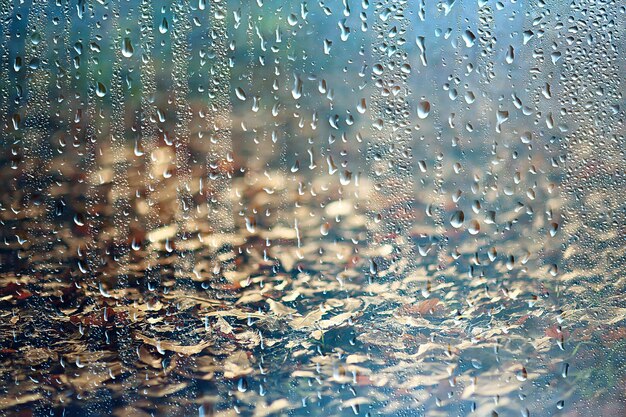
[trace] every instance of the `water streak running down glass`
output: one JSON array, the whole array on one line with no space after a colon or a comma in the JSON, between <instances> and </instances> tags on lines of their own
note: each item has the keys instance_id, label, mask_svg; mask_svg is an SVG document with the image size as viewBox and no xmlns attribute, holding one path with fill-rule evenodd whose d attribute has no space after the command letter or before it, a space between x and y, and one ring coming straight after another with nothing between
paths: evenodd
<instances>
[{"instance_id":1,"label":"water streak running down glass","mask_svg":"<svg viewBox=\"0 0 626 417\"><path fill-rule=\"evenodd\" d=\"M617 0L315 0L301 1L257 0L0 0L0 416L390 416L626 416L626 88L626 5Z\"/></svg>"}]
</instances>

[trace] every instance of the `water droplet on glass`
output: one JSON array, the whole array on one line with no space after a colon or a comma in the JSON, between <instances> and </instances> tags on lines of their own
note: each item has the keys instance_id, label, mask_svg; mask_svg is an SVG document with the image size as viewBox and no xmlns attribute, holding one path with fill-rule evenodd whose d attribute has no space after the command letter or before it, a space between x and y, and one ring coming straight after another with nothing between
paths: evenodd
<instances>
[{"instance_id":1,"label":"water droplet on glass","mask_svg":"<svg viewBox=\"0 0 626 417\"><path fill-rule=\"evenodd\" d=\"M98 97L102 97L106 96L107 92L105 85L100 82L97 82L96 87L96 94Z\"/></svg>"},{"instance_id":2,"label":"water droplet on glass","mask_svg":"<svg viewBox=\"0 0 626 417\"><path fill-rule=\"evenodd\" d=\"M122 54L124 57L129 58L133 56L134 51L131 40L130 38L126 37L123 42L122 49Z\"/></svg>"},{"instance_id":3,"label":"water droplet on glass","mask_svg":"<svg viewBox=\"0 0 626 417\"><path fill-rule=\"evenodd\" d=\"M465 218L464 212L460 210L456 210L458 211L455 211L450 219L450 224L455 228L460 228L463 226Z\"/></svg>"},{"instance_id":4,"label":"water droplet on glass","mask_svg":"<svg viewBox=\"0 0 626 417\"><path fill-rule=\"evenodd\" d=\"M425 101L420 101L417 107L417 114L420 119L426 119L430 113L431 107L430 103L431 102L423 100Z\"/></svg>"}]
</instances>

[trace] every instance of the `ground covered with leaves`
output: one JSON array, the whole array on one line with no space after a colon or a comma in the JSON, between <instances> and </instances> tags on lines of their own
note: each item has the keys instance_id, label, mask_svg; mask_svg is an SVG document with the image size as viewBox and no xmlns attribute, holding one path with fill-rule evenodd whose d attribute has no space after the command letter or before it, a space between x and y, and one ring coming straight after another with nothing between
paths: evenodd
<instances>
[{"instance_id":1,"label":"ground covered with leaves","mask_svg":"<svg viewBox=\"0 0 626 417\"><path fill-rule=\"evenodd\" d=\"M238 217L230 230L215 231L208 211L176 224L162 219L160 225L145 233L132 226L127 243L116 242L114 205L106 203L113 192L107 179L74 178L75 187L59 186L27 210L18 210L15 201L37 201L37 196L16 190L2 198L3 239L0 284L0 374L1 382L0 415L230 416L305 415L446 415L475 413L479 415L586 415L595 408L604 416L624 413L626 309L619 267L623 253L616 236L605 236L606 251L613 255L615 270L607 272L609 265L584 257L583 242L569 243L569 251L554 254L560 264L589 265L556 276L552 267L527 268L500 253L518 243L510 237L487 257L477 253L487 242L453 230L445 233L456 249L441 244L422 224L400 235L383 235L367 222L372 210L392 212L395 202L377 198L365 205L356 194L328 188L325 193L302 192L279 171L253 181L243 175L232 180L241 205L281 213L278 222ZM97 226L87 224L79 214L97 208L101 214ZM42 223L35 211L56 204L55 216ZM158 203L165 208L177 197L176 192L159 194ZM133 203L131 217L143 209ZM415 248L403 254L401 248Z\"/></svg>"}]
</instances>

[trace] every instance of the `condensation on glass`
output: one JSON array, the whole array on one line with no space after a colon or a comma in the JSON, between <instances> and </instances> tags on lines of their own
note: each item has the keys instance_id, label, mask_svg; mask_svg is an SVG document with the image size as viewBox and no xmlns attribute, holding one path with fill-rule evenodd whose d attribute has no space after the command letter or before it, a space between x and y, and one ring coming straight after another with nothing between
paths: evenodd
<instances>
[{"instance_id":1,"label":"condensation on glass","mask_svg":"<svg viewBox=\"0 0 626 417\"><path fill-rule=\"evenodd\" d=\"M0 5L0 147L0 416L39 416L476 416L626 415L625 148L626 6L617 0L429 0L255 1L211 0L1 0Z\"/></svg>"}]
</instances>

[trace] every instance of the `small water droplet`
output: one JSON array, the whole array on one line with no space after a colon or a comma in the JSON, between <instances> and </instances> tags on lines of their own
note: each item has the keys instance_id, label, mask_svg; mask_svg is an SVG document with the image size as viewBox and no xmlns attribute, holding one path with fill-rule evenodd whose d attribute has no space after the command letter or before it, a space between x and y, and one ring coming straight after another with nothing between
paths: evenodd
<instances>
[{"instance_id":1,"label":"small water droplet","mask_svg":"<svg viewBox=\"0 0 626 417\"><path fill-rule=\"evenodd\" d=\"M127 58L128 58L132 57L134 53L134 49L132 45L131 39L128 37L126 37L123 42L122 49L122 55Z\"/></svg>"},{"instance_id":2,"label":"small water droplet","mask_svg":"<svg viewBox=\"0 0 626 417\"><path fill-rule=\"evenodd\" d=\"M464 212L460 210L456 210L458 211L454 212L450 220L450 224L455 228L460 228L463 226L465 217Z\"/></svg>"}]
</instances>

